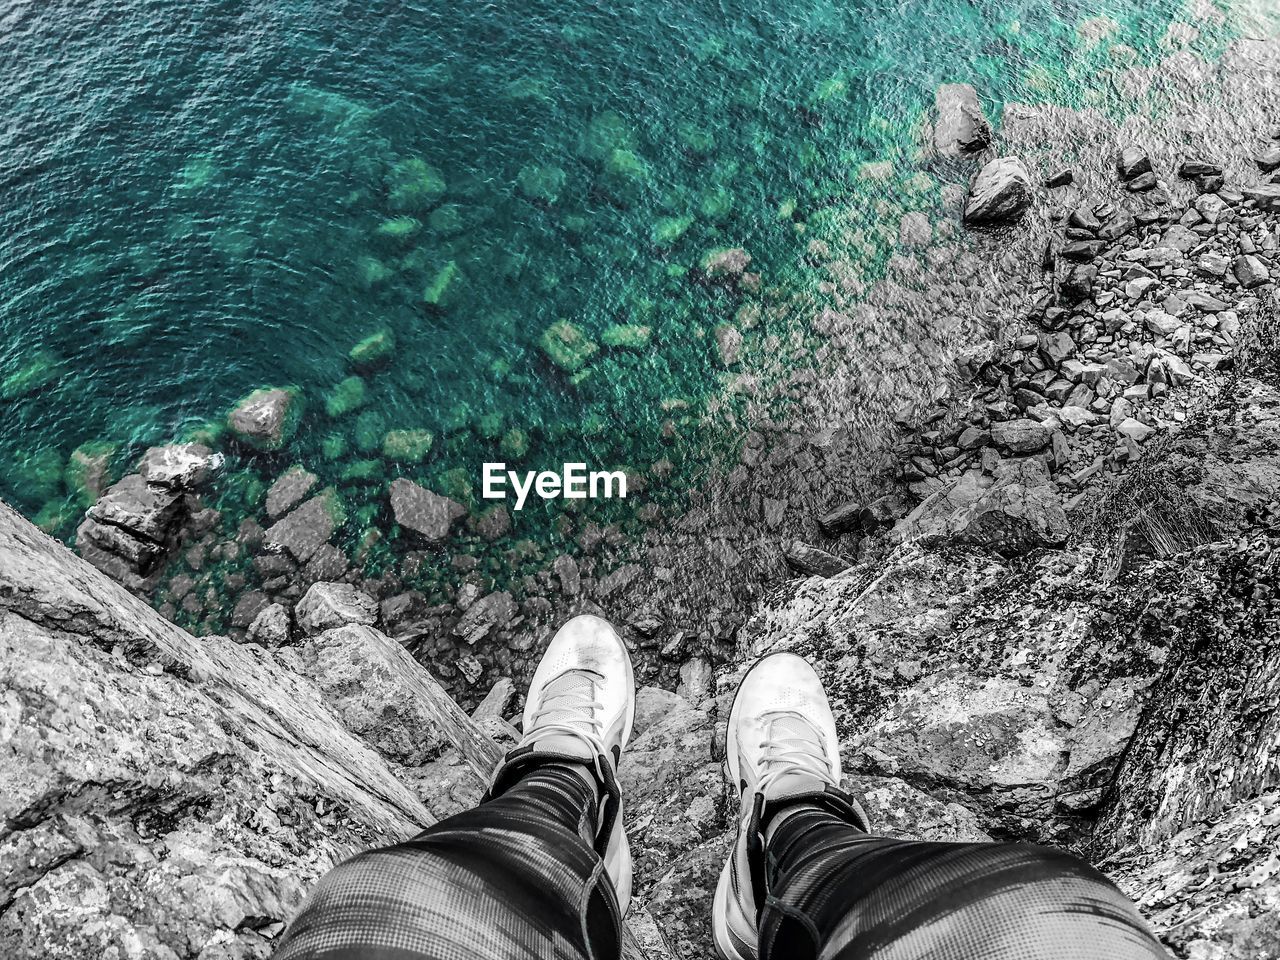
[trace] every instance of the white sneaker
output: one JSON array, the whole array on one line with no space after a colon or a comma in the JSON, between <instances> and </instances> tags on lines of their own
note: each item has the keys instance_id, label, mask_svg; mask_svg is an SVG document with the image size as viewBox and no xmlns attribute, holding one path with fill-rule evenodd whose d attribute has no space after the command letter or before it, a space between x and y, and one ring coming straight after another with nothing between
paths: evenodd
<instances>
[{"instance_id":1,"label":"white sneaker","mask_svg":"<svg viewBox=\"0 0 1280 960\"><path fill-rule=\"evenodd\" d=\"M764 840L762 826L765 809L801 799L812 799L843 813L862 830L869 827L860 807L839 790L841 767L835 721L820 679L810 664L798 655L784 652L763 657L746 673L735 696L728 724L726 759L730 779L741 795L737 839L720 876L713 904L713 937L718 954L725 960L756 960L758 947L757 917L764 900Z\"/></svg>"},{"instance_id":2,"label":"white sneaker","mask_svg":"<svg viewBox=\"0 0 1280 960\"><path fill-rule=\"evenodd\" d=\"M517 774L532 763L561 760L592 767L602 791L596 847L612 880L622 915L628 911L632 886L632 857L623 825L621 798L616 776L620 756L629 741L635 713L635 680L627 649L608 621L584 614L567 621L554 636L531 680L524 711L522 741L498 764L488 796L498 796L519 779Z\"/></svg>"}]
</instances>

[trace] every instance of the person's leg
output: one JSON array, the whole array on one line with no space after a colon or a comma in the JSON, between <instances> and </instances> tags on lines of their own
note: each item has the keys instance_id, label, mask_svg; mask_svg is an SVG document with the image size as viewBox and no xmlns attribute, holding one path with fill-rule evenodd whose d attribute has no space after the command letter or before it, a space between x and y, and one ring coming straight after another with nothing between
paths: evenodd
<instances>
[{"instance_id":1,"label":"person's leg","mask_svg":"<svg viewBox=\"0 0 1280 960\"><path fill-rule=\"evenodd\" d=\"M759 924L759 958L782 960L924 960L1164 960L1168 955L1152 936L1132 903L1098 871L1064 851L1026 844L912 842L873 837L832 810L804 805L786 810L766 827L765 901Z\"/></svg>"},{"instance_id":2,"label":"person's leg","mask_svg":"<svg viewBox=\"0 0 1280 960\"><path fill-rule=\"evenodd\" d=\"M415 960L455 958L605 960L618 956L618 907L614 892L593 845L598 805L596 789L583 774L556 764L530 769L505 795L436 824L407 842L359 854L339 865L317 883L274 956L278 960Z\"/></svg>"},{"instance_id":3,"label":"person's leg","mask_svg":"<svg viewBox=\"0 0 1280 960\"><path fill-rule=\"evenodd\" d=\"M761 659L744 678L731 709L725 759L741 800L737 841L721 875L713 910L713 932L718 953L727 960L1160 960L1167 956L1125 897L1099 873L1069 854L1041 847L1013 844L947 844L899 841L873 837L863 811L839 789L840 762L834 718L819 678L808 663L790 653Z\"/></svg>"},{"instance_id":4,"label":"person's leg","mask_svg":"<svg viewBox=\"0 0 1280 960\"><path fill-rule=\"evenodd\" d=\"M342 863L320 881L289 928L274 956L275 960L517 960L537 958L616 960L621 950L621 920L631 896L631 858L622 822L616 767L631 732L636 687L626 649L608 622L584 615L568 622L554 637L531 682L523 718L524 736L496 771L489 798L478 807L435 825L410 841L361 854Z\"/></svg>"}]
</instances>

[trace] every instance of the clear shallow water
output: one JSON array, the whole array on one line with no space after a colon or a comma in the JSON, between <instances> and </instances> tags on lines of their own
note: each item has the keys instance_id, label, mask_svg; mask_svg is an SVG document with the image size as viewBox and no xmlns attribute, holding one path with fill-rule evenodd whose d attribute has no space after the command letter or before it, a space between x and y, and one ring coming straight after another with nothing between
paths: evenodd
<instances>
[{"instance_id":1,"label":"clear shallow water","mask_svg":"<svg viewBox=\"0 0 1280 960\"><path fill-rule=\"evenodd\" d=\"M674 461L667 487L676 494L737 433L696 415L726 382L711 332L744 305L743 296L691 281L689 271L713 248L745 245L774 300L815 283L797 264L815 236L851 249L868 270L884 254L902 211L936 206L939 184L918 174L918 130L939 82L972 81L994 117L1005 100L1107 103L1092 81L1098 69L1164 55L1160 42L1181 4L1089 0L719 3L684 0L609 5L567 0L499 6L404 2L227 2L0 0L0 406L0 494L68 536L77 509L62 468L78 444L106 443L124 467L147 445L197 433L253 387L298 384L309 411L294 443L274 457L233 456L222 488L231 513L251 511L264 479L301 460L363 509L352 531L373 523L386 478L401 474L456 491L489 459L543 466L574 458L644 470L663 456ZM324 409L357 340L385 328L397 341L391 364L365 377L363 406L336 417ZM539 344L546 328L568 319L598 346L580 383L550 362ZM382 435L391 428L425 428L435 437L430 454L417 466L381 459ZM604 330L618 323L651 328L644 348L607 347ZM1115 19L1105 41L1090 42L1086 17ZM1206 32L1192 48L1211 53L1217 40ZM679 427L679 442L661 440L666 420Z\"/></svg>"}]
</instances>

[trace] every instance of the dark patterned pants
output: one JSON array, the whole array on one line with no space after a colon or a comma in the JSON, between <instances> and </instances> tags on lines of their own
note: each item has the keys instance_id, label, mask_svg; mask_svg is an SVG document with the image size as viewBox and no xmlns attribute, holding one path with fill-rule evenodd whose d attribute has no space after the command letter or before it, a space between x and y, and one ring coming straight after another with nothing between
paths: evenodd
<instances>
[{"instance_id":1,"label":"dark patterned pants","mask_svg":"<svg viewBox=\"0 0 1280 960\"><path fill-rule=\"evenodd\" d=\"M1126 898L1097 871L1065 853L1027 845L924 843L873 838L824 810L805 808L782 821L767 850L768 895L761 916L760 957L775 960L1160 960L1167 957ZM548 767L532 771L503 796L437 824L405 843L356 855L321 879L285 935L274 960L616 960L620 954L620 922L613 888L588 840L597 816L595 797L585 782L568 768Z\"/></svg>"}]
</instances>

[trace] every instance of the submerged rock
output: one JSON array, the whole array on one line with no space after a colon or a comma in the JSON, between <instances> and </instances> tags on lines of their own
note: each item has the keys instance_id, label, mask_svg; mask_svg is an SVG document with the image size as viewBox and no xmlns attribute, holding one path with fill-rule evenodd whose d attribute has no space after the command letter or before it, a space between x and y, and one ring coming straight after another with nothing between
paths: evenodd
<instances>
[{"instance_id":1,"label":"submerged rock","mask_svg":"<svg viewBox=\"0 0 1280 960\"><path fill-rule=\"evenodd\" d=\"M751 255L741 247L723 248L711 251L702 258L700 265L702 271L708 278L722 280L736 280L741 278L752 261Z\"/></svg>"},{"instance_id":2,"label":"submerged rock","mask_svg":"<svg viewBox=\"0 0 1280 960\"><path fill-rule=\"evenodd\" d=\"M461 281L461 271L455 261L448 261L435 275L424 291L423 302L429 306L441 309L445 309L452 304L460 293Z\"/></svg>"},{"instance_id":3,"label":"submerged rock","mask_svg":"<svg viewBox=\"0 0 1280 960\"><path fill-rule=\"evenodd\" d=\"M431 431L423 429L394 429L387 432L383 440L382 453L386 459L404 463L421 463L431 449L434 441L434 436Z\"/></svg>"},{"instance_id":4,"label":"submerged rock","mask_svg":"<svg viewBox=\"0 0 1280 960\"><path fill-rule=\"evenodd\" d=\"M387 175L386 182L389 204L394 210L411 212L428 209L436 203L446 190L446 183L440 171L420 158L407 158L396 163Z\"/></svg>"},{"instance_id":5,"label":"submerged rock","mask_svg":"<svg viewBox=\"0 0 1280 960\"><path fill-rule=\"evenodd\" d=\"M1031 202L1031 182L1029 174L1023 162L1015 157L1001 157L991 161L982 168L971 184L964 215L965 222L976 224L992 224L1019 218Z\"/></svg>"},{"instance_id":6,"label":"submerged rock","mask_svg":"<svg viewBox=\"0 0 1280 960\"><path fill-rule=\"evenodd\" d=\"M331 488L325 490L289 513L266 530L266 542L270 545L286 551L299 563L307 561L321 546L329 541L335 532L346 520L346 510L336 491Z\"/></svg>"},{"instance_id":7,"label":"submerged rock","mask_svg":"<svg viewBox=\"0 0 1280 960\"><path fill-rule=\"evenodd\" d=\"M227 423L230 430L241 441L255 448L268 451L278 450L292 438L302 417L303 403L300 389L291 386L283 388L268 387L255 390L239 401L228 414Z\"/></svg>"},{"instance_id":8,"label":"submerged rock","mask_svg":"<svg viewBox=\"0 0 1280 960\"><path fill-rule=\"evenodd\" d=\"M464 506L446 497L441 496L405 478L398 478L392 482L389 492L389 502L394 520L400 526L416 535L430 545L436 545L447 539L454 524L468 512Z\"/></svg>"},{"instance_id":9,"label":"submerged rock","mask_svg":"<svg viewBox=\"0 0 1280 960\"><path fill-rule=\"evenodd\" d=\"M266 510L270 517L277 518L295 507L311 489L317 481L317 477L301 466L294 466L281 475L269 488L266 495Z\"/></svg>"},{"instance_id":10,"label":"submerged rock","mask_svg":"<svg viewBox=\"0 0 1280 960\"><path fill-rule=\"evenodd\" d=\"M72 452L64 469L63 480L68 491L82 508L88 508L111 484L111 465L117 449L116 444L103 441L95 441L78 446Z\"/></svg>"},{"instance_id":11,"label":"submerged rock","mask_svg":"<svg viewBox=\"0 0 1280 960\"><path fill-rule=\"evenodd\" d=\"M390 329L384 328L364 338L354 345L348 355L349 362L359 371L369 371L385 365L393 358L396 347L395 337Z\"/></svg>"},{"instance_id":12,"label":"submerged rock","mask_svg":"<svg viewBox=\"0 0 1280 960\"><path fill-rule=\"evenodd\" d=\"M554 364L567 372L573 373L579 371L598 351L598 345L588 338L581 328L564 319L553 324L544 331L539 342L543 351Z\"/></svg>"}]
</instances>

